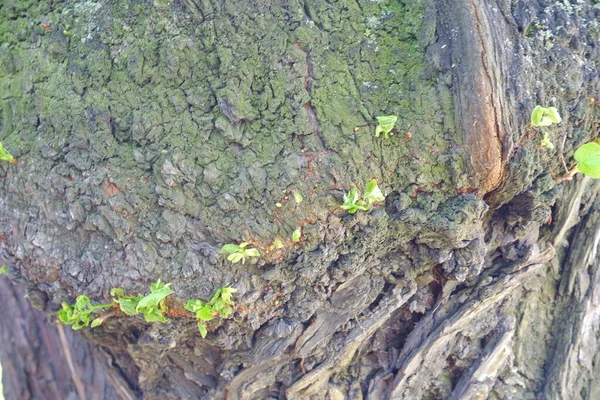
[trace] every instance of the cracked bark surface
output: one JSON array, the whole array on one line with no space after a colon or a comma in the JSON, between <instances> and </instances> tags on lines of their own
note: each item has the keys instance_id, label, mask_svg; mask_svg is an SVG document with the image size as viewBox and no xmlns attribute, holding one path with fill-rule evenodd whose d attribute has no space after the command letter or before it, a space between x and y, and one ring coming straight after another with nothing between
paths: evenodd
<instances>
[{"instance_id":1,"label":"cracked bark surface","mask_svg":"<svg viewBox=\"0 0 600 400\"><path fill-rule=\"evenodd\" d=\"M37 378L41 397L81 397L90 384L89 398L202 399L473 399L592 399L599 396L599 291L600 184L584 177L559 184L553 179L564 174L560 150L569 164L575 148L599 136L600 11L594 1L446 0L234 1L188 0L6 1L0 3L0 140L18 159L19 164L0 170L0 262L8 266L10 280L27 288L32 305L52 317L61 303L86 293L94 302L106 302L113 286L140 293L159 278L174 288L173 306L190 298L209 299L217 288L233 284L238 290L232 319L210 321L207 339L200 338L194 320L176 314L166 323L149 324L136 317L114 316L98 327L64 335L73 345L70 358L94 353L107 367L107 377L100 375L96 364L57 362L43 376L63 376L64 386L50 385L27 367L13 370ZM339 208L343 194L353 187L361 189L374 177L386 195L386 203L370 212L348 215ZM216 252L223 244L249 241L262 255L248 264L232 264ZM564 122L539 132L528 126L529 114L536 104L558 107ZM395 133L389 140L374 137L376 115L399 115ZM26 393L32 386L4 367L4 380L13 393ZM3 365L18 362L20 350L1 347ZM539 145L544 131L558 147L550 152ZM20 301L4 317L29 315ZM61 344L60 329L47 328L47 337ZM14 333L5 323L1 330L6 342ZM299 244L290 238L297 227L303 232ZM81 372L80 384L70 378L73 368ZM26 322L34 332L39 315ZM292 200L294 191L303 195L301 204ZM275 239L283 242L283 249L270 248Z\"/></svg>"}]
</instances>

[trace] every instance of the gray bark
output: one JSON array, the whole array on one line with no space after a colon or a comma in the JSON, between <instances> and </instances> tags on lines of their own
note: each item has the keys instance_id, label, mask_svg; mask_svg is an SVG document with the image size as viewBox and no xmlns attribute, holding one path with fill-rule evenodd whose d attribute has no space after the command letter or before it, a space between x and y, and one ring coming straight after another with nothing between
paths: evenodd
<instances>
[{"instance_id":1,"label":"gray bark","mask_svg":"<svg viewBox=\"0 0 600 400\"><path fill-rule=\"evenodd\" d=\"M2 100L0 140L18 159L0 183L0 261L8 265L11 279L27 287L37 307L52 317L61 303L84 293L97 302L106 302L113 287L141 293L156 279L172 283L174 309L188 298L208 298L222 285L238 288L233 318L210 321L207 339L200 338L193 318L173 314L167 323L147 324L140 318L115 315L98 328L82 330L91 352L102 353L115 388L104 387L106 399L116 392L124 398L455 399L593 399L600 396L598 326L600 214L598 182L579 176L571 182L559 182L577 147L599 136L600 9L594 1L445 0L239 1L180 0L23 2L11 0L0 5L0 96ZM386 195L386 205L350 216L339 208L344 193L354 186L362 190L375 177ZM217 252L223 244L249 241L262 255L248 264L232 264ZM529 114L536 104L558 107L564 122L538 130L529 126ZM399 115L394 136L374 138L376 115ZM540 146L545 132L557 146L553 151ZM285 243L282 250L268 249L276 238ZM296 228L303 230L299 244L290 239ZM302 193L304 201L295 204L292 193ZM8 383L17 394L19 382Z\"/></svg>"}]
</instances>

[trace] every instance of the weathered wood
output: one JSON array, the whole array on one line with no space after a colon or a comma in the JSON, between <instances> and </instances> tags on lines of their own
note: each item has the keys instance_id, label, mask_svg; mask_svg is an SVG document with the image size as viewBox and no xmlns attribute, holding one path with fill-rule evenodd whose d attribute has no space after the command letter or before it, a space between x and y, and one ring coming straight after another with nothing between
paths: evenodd
<instances>
[{"instance_id":1,"label":"weathered wood","mask_svg":"<svg viewBox=\"0 0 600 400\"><path fill-rule=\"evenodd\" d=\"M50 324L45 316L31 306L23 289L10 283L6 277L0 277L0 301L3 306L0 310L2 346L0 346L0 359L2 363L2 378L5 399L104 399L108 400L121 399L104 370L104 359L78 334L61 326L57 327Z\"/></svg>"}]
</instances>

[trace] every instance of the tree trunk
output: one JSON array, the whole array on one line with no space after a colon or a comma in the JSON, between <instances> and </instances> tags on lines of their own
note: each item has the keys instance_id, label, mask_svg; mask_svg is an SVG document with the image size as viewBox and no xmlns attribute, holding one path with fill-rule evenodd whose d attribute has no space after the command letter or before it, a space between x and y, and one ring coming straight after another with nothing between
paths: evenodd
<instances>
[{"instance_id":1,"label":"tree trunk","mask_svg":"<svg viewBox=\"0 0 600 400\"><path fill-rule=\"evenodd\" d=\"M271 1L149 0L31 1L10 0L0 3L0 142L19 159L17 165L0 164L6 178L0 180L0 262L7 265L11 280L27 287L35 306L54 318L61 303L85 294L98 304L108 302L110 289L121 286L127 293L145 293L156 279L173 283L168 322L147 323L140 317L117 314L98 327L80 331L93 346L83 345L78 335L65 332L71 356L53 334L31 336L47 344L47 358L63 357L49 368L35 362L21 363L33 348L1 346L5 385L14 396L87 397L165 399L477 399L592 399L600 397L600 350L600 252L600 183L581 176L561 182L577 146L599 137L600 8L595 0L549 2L537 0L291 0ZM236 287L234 315L208 323L208 337L201 338L194 319L179 307L189 298L209 299L219 287ZM362 192L370 179L376 179L386 196L385 204L351 215L340 208L345 193L354 186ZM39 320L8 287L3 320L22 321L25 333ZM225 244L245 241L262 254L246 263L232 263L217 251ZM529 116L536 104L559 108L563 122L540 129L529 126ZM376 118L383 115L399 116L392 137L375 137ZM114 388L99 374L91 352L101 355ZM18 336L17 326L2 325L4 343ZM545 133L556 146L552 150L540 145ZM298 228L302 239L291 240Z\"/></svg>"}]
</instances>

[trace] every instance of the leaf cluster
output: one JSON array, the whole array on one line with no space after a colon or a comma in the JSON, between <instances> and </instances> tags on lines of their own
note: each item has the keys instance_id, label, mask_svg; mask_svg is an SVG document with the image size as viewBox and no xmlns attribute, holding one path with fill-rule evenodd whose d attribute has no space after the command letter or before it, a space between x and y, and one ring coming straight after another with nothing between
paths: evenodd
<instances>
[{"instance_id":1,"label":"leaf cluster","mask_svg":"<svg viewBox=\"0 0 600 400\"><path fill-rule=\"evenodd\" d=\"M372 208L373 204L384 201L385 197L379 188L375 179L373 179L368 183L364 194L361 199L360 194L356 188L352 188L348 193L344 195L344 202L341 206L342 209L346 210L351 214L353 214L360 210L363 211L368 211Z\"/></svg>"},{"instance_id":2,"label":"leaf cluster","mask_svg":"<svg viewBox=\"0 0 600 400\"><path fill-rule=\"evenodd\" d=\"M113 288L110 293L113 302L108 304L92 305L88 296L80 295L73 304L62 302L62 309L58 311L59 320L65 324L72 325L73 330L77 330L87 326L91 323L91 327L95 327L101 325L107 317L99 317L92 320L92 314L95 310L112 307L117 304L121 311L127 315L135 315L142 314L147 322L156 322L154 321L166 322L166 318L163 313L168 310L164 304L164 299L175 292L169 287L171 284L164 284L159 280L151 285L150 290L150 294L146 295L129 296L125 294L124 290L120 288Z\"/></svg>"},{"instance_id":3,"label":"leaf cluster","mask_svg":"<svg viewBox=\"0 0 600 400\"><path fill-rule=\"evenodd\" d=\"M549 126L553 123L558 123L562 121L562 120L556 107L551 107L545 108L537 105L532 112L531 117L531 125L538 127Z\"/></svg>"},{"instance_id":4,"label":"leaf cluster","mask_svg":"<svg viewBox=\"0 0 600 400\"><path fill-rule=\"evenodd\" d=\"M0 143L0 160L5 161L7 161L14 164L16 161L14 157L4 148L1 142Z\"/></svg>"},{"instance_id":5,"label":"leaf cluster","mask_svg":"<svg viewBox=\"0 0 600 400\"><path fill-rule=\"evenodd\" d=\"M128 315L135 315L142 314L147 322L166 322L166 318L163 313L167 311L164 301L166 297L174 293L170 287L171 283L164 284L159 280L151 285L150 290L150 294L144 296L140 295L136 296L126 296L122 288L112 288L111 294L115 303L119 304L121 311Z\"/></svg>"},{"instance_id":6,"label":"leaf cluster","mask_svg":"<svg viewBox=\"0 0 600 400\"><path fill-rule=\"evenodd\" d=\"M197 299L191 299L187 301L184 307L187 310L195 314L197 320L197 325L200 333L203 338L207 336L207 329L204 322L212 320L217 315L223 318L227 318L232 314L234 303L231 298L233 293L237 292L237 289L229 287L225 287L217 290L209 302L204 302Z\"/></svg>"},{"instance_id":7,"label":"leaf cluster","mask_svg":"<svg viewBox=\"0 0 600 400\"><path fill-rule=\"evenodd\" d=\"M242 260L242 264L245 264L246 260L251 257L260 257L260 254L258 250L254 248L247 248L249 242L243 242L238 245L234 244L227 244L222 247L219 253L228 255L227 259L233 263L236 263Z\"/></svg>"},{"instance_id":8,"label":"leaf cluster","mask_svg":"<svg viewBox=\"0 0 600 400\"><path fill-rule=\"evenodd\" d=\"M92 305L88 296L81 295L76 298L75 303L71 305L65 302L62 302L62 309L58 311L59 320L64 324L71 325L73 330L78 330L89 325L91 321L91 326L95 327L101 324L104 320L101 318L92 319L91 314L94 310L110 307L112 307L112 303L108 304Z\"/></svg>"},{"instance_id":9,"label":"leaf cluster","mask_svg":"<svg viewBox=\"0 0 600 400\"><path fill-rule=\"evenodd\" d=\"M398 117L396 116L380 116L376 117L378 124L376 128L375 135L377 138L381 133L385 139L389 138L389 134L393 129L397 121Z\"/></svg>"}]
</instances>

